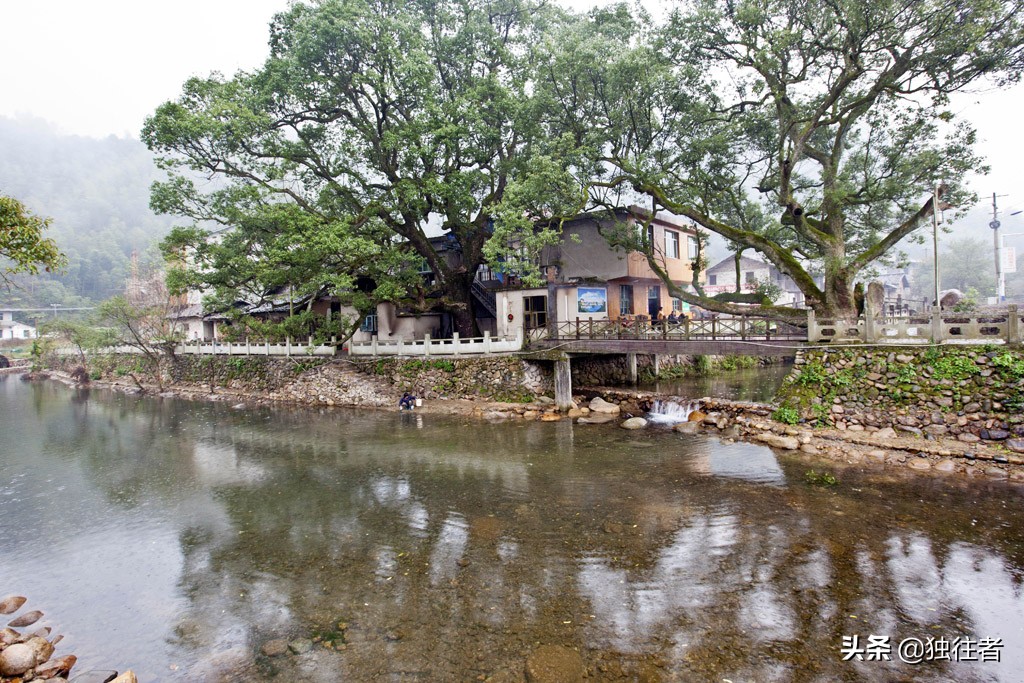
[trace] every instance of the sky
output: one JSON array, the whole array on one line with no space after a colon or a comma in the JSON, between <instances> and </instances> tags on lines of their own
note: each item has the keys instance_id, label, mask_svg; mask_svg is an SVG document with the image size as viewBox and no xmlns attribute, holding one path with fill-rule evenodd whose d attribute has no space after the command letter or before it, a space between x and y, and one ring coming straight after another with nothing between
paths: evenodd
<instances>
[{"instance_id":1,"label":"sky","mask_svg":"<svg viewBox=\"0 0 1024 683\"><path fill-rule=\"evenodd\" d=\"M177 97L186 79L218 71L226 75L260 66L267 54L268 23L274 14L287 8L289 0L31 0L0 0L0 13L5 29L0 45L0 116L39 118L54 124L60 132L93 137L117 136L138 138L144 119L162 103ZM979 131L979 149L993 168L989 175L968 181L990 211L993 191L996 195L1005 226L1024 230L1024 214L1012 218L1009 212L1024 208L1024 188L1019 170L1024 156L1024 137L1018 125L1024 100L1024 85L954 98L953 109L971 120ZM578 9L586 6L586 0L569 0Z\"/></svg>"}]
</instances>

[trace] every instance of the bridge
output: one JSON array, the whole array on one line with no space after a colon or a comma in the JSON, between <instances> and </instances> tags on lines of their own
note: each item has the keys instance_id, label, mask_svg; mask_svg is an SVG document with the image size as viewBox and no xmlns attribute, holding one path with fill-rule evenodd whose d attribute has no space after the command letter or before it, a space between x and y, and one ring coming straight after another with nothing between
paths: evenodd
<instances>
[{"instance_id":1,"label":"bridge","mask_svg":"<svg viewBox=\"0 0 1024 683\"><path fill-rule=\"evenodd\" d=\"M737 317L671 321L595 320L558 321L548 328L530 331L531 348L558 350L571 354L610 354L725 355L793 356L797 348L808 341L808 327L787 319L741 316Z\"/></svg>"}]
</instances>

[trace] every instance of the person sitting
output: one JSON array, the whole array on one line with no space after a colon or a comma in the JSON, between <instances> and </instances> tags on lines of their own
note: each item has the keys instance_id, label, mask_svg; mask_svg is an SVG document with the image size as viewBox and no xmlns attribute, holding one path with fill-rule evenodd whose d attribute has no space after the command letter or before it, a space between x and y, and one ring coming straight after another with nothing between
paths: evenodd
<instances>
[{"instance_id":1,"label":"person sitting","mask_svg":"<svg viewBox=\"0 0 1024 683\"><path fill-rule=\"evenodd\" d=\"M667 320L669 323L673 323L673 324L678 322L678 318L674 309L669 313Z\"/></svg>"},{"instance_id":2,"label":"person sitting","mask_svg":"<svg viewBox=\"0 0 1024 683\"><path fill-rule=\"evenodd\" d=\"M401 398L399 402L399 406L400 410L413 410L415 405L416 397L408 392L405 392Z\"/></svg>"}]
</instances>

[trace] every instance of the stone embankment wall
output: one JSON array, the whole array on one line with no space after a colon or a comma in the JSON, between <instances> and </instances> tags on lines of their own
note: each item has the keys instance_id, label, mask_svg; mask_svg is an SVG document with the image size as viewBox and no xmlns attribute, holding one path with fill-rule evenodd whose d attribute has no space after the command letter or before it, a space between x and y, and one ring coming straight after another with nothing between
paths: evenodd
<instances>
[{"instance_id":1,"label":"stone embankment wall","mask_svg":"<svg viewBox=\"0 0 1024 683\"><path fill-rule=\"evenodd\" d=\"M384 379L400 391L409 391L426 399L447 398L485 398L496 401L525 402L532 400L535 395L549 393L554 389L551 365L526 361L514 356L493 356L470 358L433 358L415 359L379 358L361 365L364 370Z\"/></svg>"},{"instance_id":2,"label":"stone embankment wall","mask_svg":"<svg viewBox=\"0 0 1024 683\"><path fill-rule=\"evenodd\" d=\"M1024 354L1008 347L945 347L925 348L828 350L809 352L797 358L794 370L784 383L779 395L780 409L773 414L777 420L855 432L890 428L900 435L911 435L923 438L954 438L963 443L994 443L1016 453L1024 452Z\"/></svg>"},{"instance_id":3,"label":"stone embankment wall","mask_svg":"<svg viewBox=\"0 0 1024 683\"><path fill-rule=\"evenodd\" d=\"M455 398L483 398L496 401L528 402L536 395L552 391L551 368L509 356L478 357L461 359L379 359L360 362L312 357L272 358L261 356L187 356L160 359L161 383L166 390L181 393L199 393L311 404L380 407L394 406L402 392L409 391L426 399ZM144 356L133 354L119 354L90 357L86 370L91 379L134 386L133 376L145 385L157 384L154 369ZM49 355L42 362L45 367L73 375L81 365L80 357Z\"/></svg>"}]
</instances>

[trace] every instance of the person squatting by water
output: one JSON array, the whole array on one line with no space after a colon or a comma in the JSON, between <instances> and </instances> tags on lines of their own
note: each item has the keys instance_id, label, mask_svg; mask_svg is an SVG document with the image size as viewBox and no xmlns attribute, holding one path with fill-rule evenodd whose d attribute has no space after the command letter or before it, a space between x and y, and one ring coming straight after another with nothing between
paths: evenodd
<instances>
[{"instance_id":1,"label":"person squatting by water","mask_svg":"<svg viewBox=\"0 0 1024 683\"><path fill-rule=\"evenodd\" d=\"M400 410L413 410L415 403L416 397L408 392L405 392L401 398L399 402L399 406Z\"/></svg>"}]
</instances>

